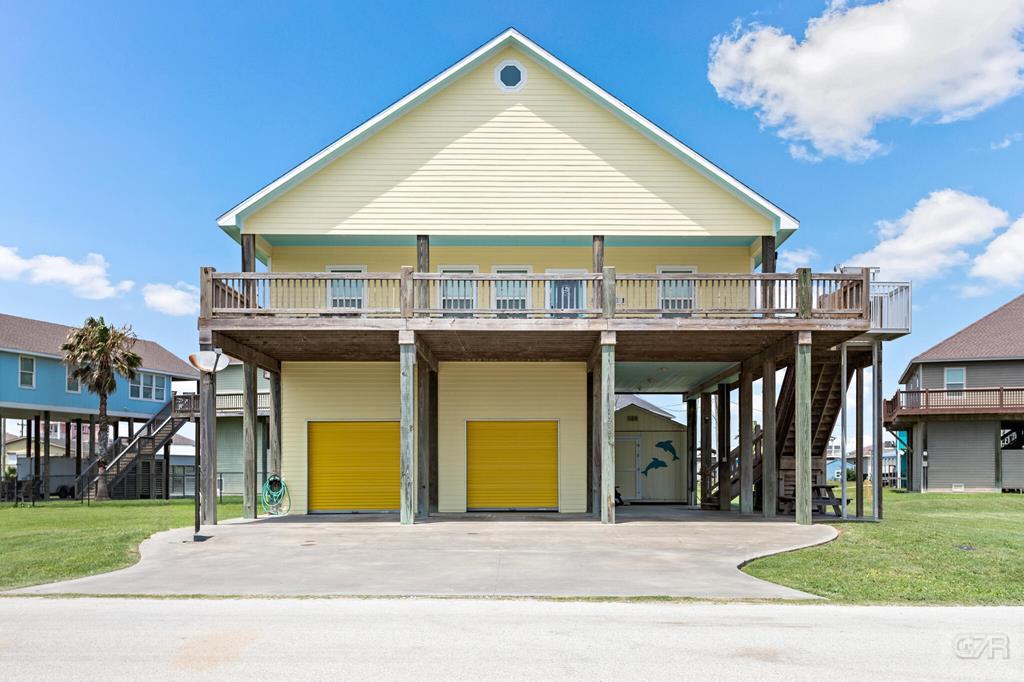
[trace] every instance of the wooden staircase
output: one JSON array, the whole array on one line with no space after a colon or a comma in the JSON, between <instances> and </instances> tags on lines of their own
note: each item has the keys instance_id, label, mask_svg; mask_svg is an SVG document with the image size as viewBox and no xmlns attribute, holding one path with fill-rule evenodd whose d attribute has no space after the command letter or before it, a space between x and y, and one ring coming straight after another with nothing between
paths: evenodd
<instances>
[{"instance_id":1,"label":"wooden staircase","mask_svg":"<svg viewBox=\"0 0 1024 682\"><path fill-rule=\"evenodd\" d=\"M840 414L842 385L839 359L837 355L824 357L812 362L811 375L812 396L811 413L812 442L811 447L812 482L824 483L826 475L826 455L830 437ZM792 368L787 368L776 405L776 449L780 496L795 496L795 373ZM760 483L762 470L761 445L763 434L759 431L754 434L753 480L755 509L762 509ZM718 464L716 460L702 469L701 476L709 479L711 494L701 499L701 508L718 509ZM739 448L735 447L730 454L731 491L738 495L740 474L739 467ZM848 369L848 382L855 370Z\"/></svg>"},{"instance_id":2,"label":"wooden staircase","mask_svg":"<svg viewBox=\"0 0 1024 682\"><path fill-rule=\"evenodd\" d=\"M79 499L95 499L101 477L110 499L156 499L166 497L165 484L168 462L157 456L184 424L190 421L191 414L178 409L182 403L181 396L175 396L166 404L130 438L119 438L113 442L111 451L118 453L109 461L103 473L99 473L98 461L91 462L75 483Z\"/></svg>"}]
</instances>

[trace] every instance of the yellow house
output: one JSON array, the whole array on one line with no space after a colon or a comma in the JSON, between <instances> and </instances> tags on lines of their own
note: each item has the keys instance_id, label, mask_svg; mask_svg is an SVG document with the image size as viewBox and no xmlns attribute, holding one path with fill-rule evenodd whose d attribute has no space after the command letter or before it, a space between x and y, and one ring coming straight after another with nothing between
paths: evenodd
<instances>
[{"instance_id":1,"label":"yellow house","mask_svg":"<svg viewBox=\"0 0 1024 682\"><path fill-rule=\"evenodd\" d=\"M595 514L613 523L616 464L615 394L635 392L686 393L692 425L700 408L710 421L712 391L727 415L729 387L739 388L748 428L751 381L791 365L781 396L778 451L755 462L749 429L740 424L741 457L720 464L743 474L737 490L744 512L759 506L774 514L776 497L794 496L798 513L809 513L812 468L825 466L816 431L836 414L819 411L809 392L839 359L832 349L854 339L872 344L868 273L775 273L776 250L799 226L794 218L662 130L515 30L508 30L219 217L218 225L242 246L241 272L201 271L200 344L245 361L246 394L254 403L256 368L269 372L271 397L271 464L291 491L292 513L398 511L403 524L428 515L484 510L543 510ZM200 438L215 463L215 420L204 417ZM677 452L689 464L695 455L697 428ZM732 501L709 482L701 503ZM244 419L247 452L255 453L254 419ZM870 350L849 353L850 368L870 361ZM203 375L201 395L215 391L215 375ZM695 503L694 473L680 501ZM245 512L256 514L249 481ZM715 448L707 433L699 448Z\"/></svg>"}]
</instances>

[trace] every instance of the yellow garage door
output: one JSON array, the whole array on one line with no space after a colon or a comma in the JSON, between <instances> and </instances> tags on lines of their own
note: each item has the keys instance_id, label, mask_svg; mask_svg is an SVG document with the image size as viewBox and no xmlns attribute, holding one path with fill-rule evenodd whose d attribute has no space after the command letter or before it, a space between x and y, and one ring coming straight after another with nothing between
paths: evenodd
<instances>
[{"instance_id":1,"label":"yellow garage door","mask_svg":"<svg viewBox=\"0 0 1024 682\"><path fill-rule=\"evenodd\" d=\"M308 444L309 512L342 511L397 510L399 506L399 448L400 431L398 422L313 422L308 425Z\"/></svg>"},{"instance_id":2,"label":"yellow garage door","mask_svg":"<svg viewBox=\"0 0 1024 682\"><path fill-rule=\"evenodd\" d=\"M556 421L469 421L467 425L467 509L558 509L558 426Z\"/></svg>"}]
</instances>

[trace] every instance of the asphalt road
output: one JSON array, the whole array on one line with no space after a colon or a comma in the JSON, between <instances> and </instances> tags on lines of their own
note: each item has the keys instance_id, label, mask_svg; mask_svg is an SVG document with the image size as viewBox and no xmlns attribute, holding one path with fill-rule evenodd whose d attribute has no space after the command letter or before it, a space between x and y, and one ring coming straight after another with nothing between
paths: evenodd
<instances>
[{"instance_id":1,"label":"asphalt road","mask_svg":"<svg viewBox=\"0 0 1024 682\"><path fill-rule=\"evenodd\" d=\"M0 598L0 679L234 678L305 679L317 678L394 679L687 679L701 677L760 679L1020 679L1024 673L1024 608L930 608L694 603L617 603L414 599L243 599L237 600Z\"/></svg>"}]
</instances>

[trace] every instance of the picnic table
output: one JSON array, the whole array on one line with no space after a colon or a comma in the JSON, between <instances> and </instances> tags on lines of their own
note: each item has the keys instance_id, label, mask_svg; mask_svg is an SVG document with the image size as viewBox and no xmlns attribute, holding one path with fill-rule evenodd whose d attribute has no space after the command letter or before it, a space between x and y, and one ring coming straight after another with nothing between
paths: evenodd
<instances>
[{"instance_id":1,"label":"picnic table","mask_svg":"<svg viewBox=\"0 0 1024 682\"><path fill-rule=\"evenodd\" d=\"M825 513L828 507L831 507L837 517L842 517L841 499L836 496L833 487L829 485L816 484L811 486L811 500L812 510L818 512ZM794 513L795 509L795 496L779 496L779 502L782 513L789 514Z\"/></svg>"}]
</instances>

